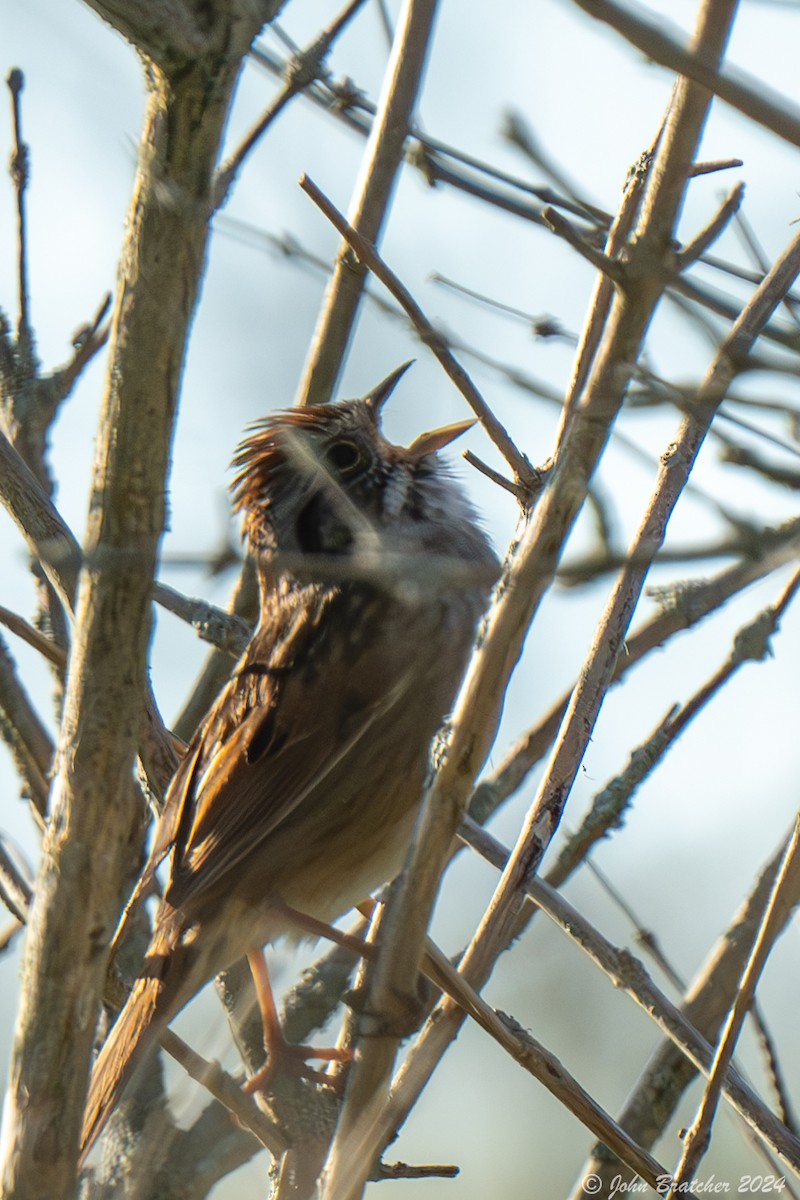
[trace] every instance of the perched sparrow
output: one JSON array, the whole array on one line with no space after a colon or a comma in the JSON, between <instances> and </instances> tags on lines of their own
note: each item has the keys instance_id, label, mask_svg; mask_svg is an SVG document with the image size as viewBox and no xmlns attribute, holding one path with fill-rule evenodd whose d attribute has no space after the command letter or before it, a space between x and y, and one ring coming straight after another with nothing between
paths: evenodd
<instances>
[{"instance_id":1,"label":"perched sparrow","mask_svg":"<svg viewBox=\"0 0 800 1200\"><path fill-rule=\"evenodd\" d=\"M238 451L234 494L260 578L260 619L248 649L191 743L169 787L144 879L169 855L169 872L143 968L99 1055L92 1078L82 1143L86 1152L99 1134L137 1064L180 1009L213 975L281 934L307 935L310 922L332 922L399 872L428 769L431 742L453 702L498 563L469 503L435 453L468 427L468 422L423 435L407 448L393 446L380 433L380 411L404 367L363 399L281 412L256 425Z\"/></svg>"}]
</instances>

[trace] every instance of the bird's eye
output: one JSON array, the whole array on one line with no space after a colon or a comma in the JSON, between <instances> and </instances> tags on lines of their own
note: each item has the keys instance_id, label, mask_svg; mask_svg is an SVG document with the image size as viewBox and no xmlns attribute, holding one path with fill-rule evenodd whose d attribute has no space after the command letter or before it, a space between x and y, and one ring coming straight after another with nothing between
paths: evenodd
<instances>
[{"instance_id":1,"label":"bird's eye","mask_svg":"<svg viewBox=\"0 0 800 1200\"><path fill-rule=\"evenodd\" d=\"M351 441L341 440L329 444L325 452L326 462L340 475L345 477L354 473L362 463L362 455L359 446Z\"/></svg>"}]
</instances>

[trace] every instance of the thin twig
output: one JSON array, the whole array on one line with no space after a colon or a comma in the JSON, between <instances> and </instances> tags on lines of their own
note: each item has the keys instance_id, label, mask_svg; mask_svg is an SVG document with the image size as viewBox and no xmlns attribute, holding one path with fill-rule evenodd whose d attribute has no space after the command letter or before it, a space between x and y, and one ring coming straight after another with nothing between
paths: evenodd
<instances>
[{"instance_id":1,"label":"thin twig","mask_svg":"<svg viewBox=\"0 0 800 1200\"><path fill-rule=\"evenodd\" d=\"M54 751L52 740L17 673L14 661L8 650L4 639L0 636L0 735L8 746L23 784L24 792L31 802L34 817L41 830L47 811L49 788L49 777Z\"/></svg>"},{"instance_id":2,"label":"thin twig","mask_svg":"<svg viewBox=\"0 0 800 1200\"><path fill-rule=\"evenodd\" d=\"M643 1155L639 1147L625 1135L614 1120L589 1094L554 1055L549 1051L512 1017L495 1010L474 990L429 936L425 942L425 952L422 969L426 976L507 1052L587 1128L595 1130L603 1142L653 1186L666 1175L664 1168L650 1155ZM351 1137L357 1144L360 1131L367 1123L362 1115L361 1122L357 1119ZM378 1035L384 1014L378 1016L375 1031ZM338 1189L328 1183L328 1192L335 1198ZM374 927L371 934L378 942L379 938Z\"/></svg>"},{"instance_id":3,"label":"thin twig","mask_svg":"<svg viewBox=\"0 0 800 1200\"><path fill-rule=\"evenodd\" d=\"M572 413L580 398L590 373L608 321L616 286L607 274L599 272L576 353L571 379L567 390L561 424L562 430L566 429ZM615 261L625 245L639 215L655 149L661 136L660 130L653 148L639 159L628 174L619 211L610 227L605 246L605 257Z\"/></svg>"},{"instance_id":4,"label":"thin twig","mask_svg":"<svg viewBox=\"0 0 800 1200\"><path fill-rule=\"evenodd\" d=\"M682 1008L683 1015L712 1044L716 1041L721 1024L735 995L788 841L784 839L780 848L761 873L745 901L711 951L702 969L686 994ZM673 1042L665 1039L650 1058L620 1116L620 1123L643 1145L651 1147L661 1135L674 1114L682 1095L695 1077L695 1068ZM620 1182L619 1164L609 1158L603 1146L597 1146L581 1174L582 1179L588 1174L598 1175L600 1183L599 1194ZM800 885L793 894L785 897L782 914L783 924L788 922L800 900ZM625 1170L621 1178L629 1184L636 1178ZM580 1184L574 1194L575 1200L585 1195Z\"/></svg>"},{"instance_id":5,"label":"thin twig","mask_svg":"<svg viewBox=\"0 0 800 1200\"><path fill-rule=\"evenodd\" d=\"M627 638L624 655L618 657L612 682L616 683L652 650L663 645L678 632L690 629L726 604L728 600L753 582L770 574L796 559L800 549L800 519L796 518L773 533L761 556L734 564L710 579L683 586L649 591L661 602L662 610ZM469 813L482 824L510 796L520 787L552 743L567 706L570 692L555 703L548 712L511 750L491 775L477 786L470 802Z\"/></svg>"},{"instance_id":6,"label":"thin twig","mask_svg":"<svg viewBox=\"0 0 800 1200\"><path fill-rule=\"evenodd\" d=\"M408 858L396 892L390 899L386 928L371 985L369 1002L378 1012L416 971L424 932L464 803L494 738L502 696L529 625L554 574L556 562L586 494L590 480L622 403L630 368L666 281L662 266L710 100L705 90L680 80L667 125L659 143L653 180L627 260L636 293L613 301L607 337L560 444L552 477L518 542L516 553L485 626L454 709L451 728L435 780L426 792ZM359 1165L346 1196L358 1196L362 1167L397 1129L461 1024L462 1016L446 1001L435 1010L387 1094L386 1064L394 1049L391 1038L371 1039L353 1065L346 1105L356 1098L370 1126L362 1141L351 1147ZM495 962L519 887L564 802L570 781L551 780L555 793L541 828L535 826L538 807L533 811L489 909L461 964L461 971L475 989L481 987ZM713 0L702 8L698 36L712 61L721 55L735 11L732 0ZM583 729L588 738L593 724L589 716Z\"/></svg>"},{"instance_id":7,"label":"thin twig","mask_svg":"<svg viewBox=\"0 0 800 1200\"><path fill-rule=\"evenodd\" d=\"M633 938L659 967L679 994L685 994L687 986L661 948L654 932L645 928L623 896L606 875L598 868L596 863L590 859L585 864L612 900L627 917L633 928ZM776 1050L765 1021L754 999L750 1014L766 1057L774 1088L778 1096L780 1108L780 1119L794 1137L798 1139L798 1129L791 1115L791 1106L779 1064ZM755 1148L774 1169L775 1163L767 1145L755 1139ZM714 1053L708 1046L708 1057L704 1064L705 1074ZM732 1061L730 1079L735 1081L737 1066ZM796 1198L796 1192L789 1187L789 1194ZM795 1148L795 1153L800 1152L800 1139ZM724 1094L728 1096L728 1090L723 1088Z\"/></svg>"},{"instance_id":8,"label":"thin twig","mask_svg":"<svg viewBox=\"0 0 800 1200\"><path fill-rule=\"evenodd\" d=\"M706 174L714 173L725 170L743 167L743 160L736 158L728 158L730 159L715 160L703 162L699 162L694 165L691 172L691 177L696 178Z\"/></svg>"},{"instance_id":9,"label":"thin twig","mask_svg":"<svg viewBox=\"0 0 800 1200\"><path fill-rule=\"evenodd\" d=\"M731 220L738 212L744 198L744 183L738 183L724 200L716 213L709 222L676 256L676 270L680 274L700 258L720 236Z\"/></svg>"},{"instance_id":10,"label":"thin twig","mask_svg":"<svg viewBox=\"0 0 800 1200\"><path fill-rule=\"evenodd\" d=\"M738 1037L748 1013L756 988L770 951L782 925L782 907L785 895L796 893L800 869L800 818L798 818L763 914L759 930L737 992L721 1034L702 1101L693 1124L686 1134L683 1154L675 1175L669 1199L685 1193L710 1142L711 1130L725 1076L728 1071Z\"/></svg>"},{"instance_id":11,"label":"thin twig","mask_svg":"<svg viewBox=\"0 0 800 1200\"><path fill-rule=\"evenodd\" d=\"M747 661L764 661L770 652L770 637L776 630L789 600L800 585L800 572L794 576L778 604L758 614L736 633L732 649L726 661L698 691L683 705L674 707L645 742L633 751L626 769L597 794L579 830L568 839L553 869L559 876L565 865L587 856L591 848L610 828L619 826L634 792L657 767L667 752L690 724Z\"/></svg>"},{"instance_id":12,"label":"thin twig","mask_svg":"<svg viewBox=\"0 0 800 1200\"><path fill-rule=\"evenodd\" d=\"M309 178L304 175L299 184L352 247L359 259L384 285L405 311L423 341L431 350L481 421L487 433L506 459L520 484L526 488L535 479L535 472L528 460L516 447L505 429L493 414L470 378L445 345L443 340L402 283L380 257L374 247L362 237L356 231Z\"/></svg>"},{"instance_id":13,"label":"thin twig","mask_svg":"<svg viewBox=\"0 0 800 1200\"><path fill-rule=\"evenodd\" d=\"M683 275L673 280L668 293L672 299L674 294L684 297L730 322L737 320L742 310L740 302L714 288L698 283L694 276ZM762 336L767 339L796 353L800 347L800 335L795 328L790 328L784 323L773 320L765 326Z\"/></svg>"},{"instance_id":14,"label":"thin twig","mask_svg":"<svg viewBox=\"0 0 800 1200\"><path fill-rule=\"evenodd\" d=\"M585 1127L596 1131L603 1143L653 1187L666 1175L663 1166L628 1137L618 1124L591 1096L566 1069L560 1061L513 1018L490 1007L428 937L426 941L426 972L431 963L436 969L429 974L467 1014L561 1102ZM368 1126L368 1121L362 1121L362 1128ZM358 1142L357 1125L354 1140ZM337 1194L331 1189L331 1200Z\"/></svg>"},{"instance_id":15,"label":"thin twig","mask_svg":"<svg viewBox=\"0 0 800 1200\"><path fill-rule=\"evenodd\" d=\"M525 891L531 902L557 924L568 937L583 950L608 977L613 985L628 994L650 1017L671 1042L683 1052L696 1069L708 1074L714 1057L713 1048L680 1010L654 983L641 963L626 951L616 947L551 885L543 880L531 879L526 882ZM738 1073L731 1067L724 1085L724 1095L752 1129L793 1169L800 1171L800 1140L787 1130ZM485 859L502 871L509 858L509 850L484 829L469 820L463 828L461 836Z\"/></svg>"},{"instance_id":16,"label":"thin twig","mask_svg":"<svg viewBox=\"0 0 800 1200\"><path fill-rule=\"evenodd\" d=\"M349 209L352 228L370 244L378 245L403 158L404 149L430 48L438 0L403 0L391 54L387 65L380 101L364 152L361 168ZM325 295L298 391L297 404L326 404L331 398L344 362L366 283L366 272L362 261L354 264L346 243L340 249L333 274Z\"/></svg>"},{"instance_id":17,"label":"thin twig","mask_svg":"<svg viewBox=\"0 0 800 1200\"><path fill-rule=\"evenodd\" d=\"M518 503L525 503L527 493L516 484L491 467L471 451L467 449L463 456L466 461L480 473L504 490L514 496ZM546 477L542 472L542 487Z\"/></svg>"},{"instance_id":18,"label":"thin twig","mask_svg":"<svg viewBox=\"0 0 800 1200\"><path fill-rule=\"evenodd\" d=\"M287 65L284 86L261 118L246 136L228 160L217 172L214 195L214 206L218 209L226 202L236 178L245 160L270 126L292 99L305 90L318 79L323 69L325 59L336 39L363 5L366 0L351 0L344 10L305 49L294 54Z\"/></svg>"},{"instance_id":19,"label":"thin twig","mask_svg":"<svg viewBox=\"0 0 800 1200\"><path fill-rule=\"evenodd\" d=\"M10 163L10 174L16 191L18 232L17 240L18 294L19 313L18 326L18 342L27 354L31 351L32 333L30 322L27 255L27 236L25 194L29 179L29 149L22 136L21 96L24 86L24 74L19 68L13 68L9 73L6 82L12 97L13 127L14 146Z\"/></svg>"},{"instance_id":20,"label":"thin twig","mask_svg":"<svg viewBox=\"0 0 800 1200\"><path fill-rule=\"evenodd\" d=\"M588 262L618 286L625 284L626 275L624 266L597 249L584 239L573 224L549 205L543 211L542 215L549 228L564 240Z\"/></svg>"},{"instance_id":21,"label":"thin twig","mask_svg":"<svg viewBox=\"0 0 800 1200\"><path fill-rule=\"evenodd\" d=\"M63 668L67 661L67 654L65 650L58 646L21 616L0 605L0 622L29 645L35 649L48 661L54 665Z\"/></svg>"},{"instance_id":22,"label":"thin twig","mask_svg":"<svg viewBox=\"0 0 800 1200\"><path fill-rule=\"evenodd\" d=\"M20 869L18 864L7 851L3 839L0 837L0 898L12 915L22 924L27 922L29 909L33 896L32 885Z\"/></svg>"},{"instance_id":23,"label":"thin twig","mask_svg":"<svg viewBox=\"0 0 800 1200\"><path fill-rule=\"evenodd\" d=\"M736 215L734 227L761 276L765 275L769 267L769 262L748 220L743 212L739 211ZM800 326L800 318L796 310L796 300L789 295L784 298L784 305L790 318L796 326Z\"/></svg>"},{"instance_id":24,"label":"thin twig","mask_svg":"<svg viewBox=\"0 0 800 1200\"><path fill-rule=\"evenodd\" d=\"M406 152L406 161L422 170L430 184L443 183L524 220L543 226L542 208L518 200L482 181L477 181L459 168L462 164L491 180L496 180L520 193L532 195L541 200L543 205L553 205L578 217L585 216L588 208L597 213L603 227L610 223L610 217L593 206L573 203L567 196L556 194L552 189L534 185L439 140L426 136L414 128ZM354 103L366 113L374 113L374 106L364 99L362 92L350 81L345 85L336 85L328 81L326 88L311 88L304 95L364 137L369 135L370 121L351 107ZM692 164L689 177L742 166L741 159L727 159L713 162ZM252 52L254 59L276 76L284 76L287 64L257 46ZM717 270L741 278L751 275L738 266L712 255L705 255L702 261ZM453 162L454 168L446 165L444 159ZM760 276L749 280L755 283L760 282ZM592 231L588 226L585 232L589 236Z\"/></svg>"},{"instance_id":25,"label":"thin twig","mask_svg":"<svg viewBox=\"0 0 800 1200\"><path fill-rule=\"evenodd\" d=\"M460 1169L454 1165L440 1165L436 1164L420 1165L411 1165L401 1162L387 1164L382 1162L371 1178L376 1181L407 1179L445 1178L452 1179L457 1177Z\"/></svg>"},{"instance_id":26,"label":"thin twig","mask_svg":"<svg viewBox=\"0 0 800 1200\"><path fill-rule=\"evenodd\" d=\"M35 475L2 432L0 432L0 498L27 543L32 555L39 560L68 612L72 611L82 553L79 544L60 516Z\"/></svg>"},{"instance_id":27,"label":"thin twig","mask_svg":"<svg viewBox=\"0 0 800 1200\"><path fill-rule=\"evenodd\" d=\"M541 206L531 203L530 196L545 204L553 204L578 217L585 216L585 207L573 205L568 197L556 193L552 188L539 186L435 138L427 136L411 122L405 149L405 161L420 171L429 184L441 183L476 197L489 204L540 226L544 224L541 214ZM307 90L304 96L364 138L369 137L377 108L351 79L340 83L328 80ZM252 48L251 55L255 61L275 76L284 77L288 63L260 46Z\"/></svg>"},{"instance_id":28,"label":"thin twig","mask_svg":"<svg viewBox=\"0 0 800 1200\"><path fill-rule=\"evenodd\" d=\"M642 947L679 993L685 992L685 984L675 970L662 949L654 932L644 926L619 890L592 859L587 859L585 865L588 871L595 877L601 888L631 923L633 929L632 940Z\"/></svg>"},{"instance_id":29,"label":"thin twig","mask_svg":"<svg viewBox=\"0 0 800 1200\"><path fill-rule=\"evenodd\" d=\"M38 381L39 403L45 408L46 414L52 419L55 415L60 404L66 399L80 375L88 364L107 343L110 332L110 322L108 318L112 302L112 294L106 293L91 321L77 330L72 339L74 349L71 357L66 363Z\"/></svg>"},{"instance_id":30,"label":"thin twig","mask_svg":"<svg viewBox=\"0 0 800 1200\"><path fill-rule=\"evenodd\" d=\"M758 1000L754 998L751 1007L751 1016L767 1062L767 1067L777 1099L779 1116L784 1125L791 1131L794 1136L800 1138L800 1128L780 1061L777 1049Z\"/></svg>"},{"instance_id":31,"label":"thin twig","mask_svg":"<svg viewBox=\"0 0 800 1200\"><path fill-rule=\"evenodd\" d=\"M747 81L742 71L720 70L695 44L688 48L677 39L666 33L663 27L641 17L632 9L609 0L573 0L590 17L612 26L630 43L642 51L651 59L677 73L700 84L752 120L762 125L793 145L800 146L800 115L790 109L784 96L773 97L763 88Z\"/></svg>"},{"instance_id":32,"label":"thin twig","mask_svg":"<svg viewBox=\"0 0 800 1200\"><path fill-rule=\"evenodd\" d=\"M238 658L244 651L252 635L252 627L234 613L229 613L206 601L187 597L173 588L162 583L155 583L153 589L153 597L159 605L192 626L201 639L210 643L231 657Z\"/></svg>"},{"instance_id":33,"label":"thin twig","mask_svg":"<svg viewBox=\"0 0 800 1200\"><path fill-rule=\"evenodd\" d=\"M265 1116L252 1098L244 1093L239 1083L234 1079L216 1062L210 1062L193 1049L181 1038L171 1030L167 1030L160 1036L160 1044L184 1069L188 1075L202 1086L232 1113L240 1124L251 1132L274 1157L280 1157L288 1147L288 1143L276 1124Z\"/></svg>"},{"instance_id":34,"label":"thin twig","mask_svg":"<svg viewBox=\"0 0 800 1200\"><path fill-rule=\"evenodd\" d=\"M611 223L611 216L579 194L579 189L567 176L566 172L545 149L542 143L527 120L518 111L510 110L505 114L501 131L504 138L525 155L528 160L557 186L571 201L581 216L602 228L607 228ZM542 215L548 220L546 213Z\"/></svg>"}]
</instances>

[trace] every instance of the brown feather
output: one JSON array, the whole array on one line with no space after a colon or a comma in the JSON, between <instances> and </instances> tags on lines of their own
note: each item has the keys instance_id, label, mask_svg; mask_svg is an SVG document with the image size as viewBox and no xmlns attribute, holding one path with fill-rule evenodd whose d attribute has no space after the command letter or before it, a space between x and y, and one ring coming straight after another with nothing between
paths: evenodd
<instances>
[{"instance_id":1,"label":"brown feather","mask_svg":"<svg viewBox=\"0 0 800 1200\"><path fill-rule=\"evenodd\" d=\"M398 372L366 400L279 413L254 428L236 456L235 506L244 510L246 530L262 583L260 623L232 678L193 739L172 781L137 898L147 889L159 864L169 856L169 872L143 971L98 1057L92 1080L84 1134L84 1154L95 1140L128 1081L170 1020L207 980L241 956L282 934L299 934L286 908L329 923L396 874L401 866L428 767L430 744L452 702L497 563L468 503L433 456L442 439L434 433L413 453L386 443L377 426L380 405ZM365 538L380 569L359 577L359 550ZM477 571L452 585L448 562ZM292 555L301 568L289 575L279 556ZM409 569L380 570L390 558ZM328 576L326 561L340 569Z\"/></svg>"},{"instance_id":2,"label":"brown feather","mask_svg":"<svg viewBox=\"0 0 800 1200\"><path fill-rule=\"evenodd\" d=\"M181 930L173 923L167 923L159 927L144 964L142 973L100 1051L93 1072L88 1096L81 1142L81 1161L91 1149L130 1080L171 1020L196 989L191 978L191 954L181 953L176 941Z\"/></svg>"}]
</instances>

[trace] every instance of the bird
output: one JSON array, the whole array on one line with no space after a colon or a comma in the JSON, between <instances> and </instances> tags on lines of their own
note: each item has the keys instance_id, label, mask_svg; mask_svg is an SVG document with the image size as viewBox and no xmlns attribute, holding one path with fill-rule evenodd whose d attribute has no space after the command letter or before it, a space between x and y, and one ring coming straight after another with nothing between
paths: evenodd
<instances>
[{"instance_id":1,"label":"bird","mask_svg":"<svg viewBox=\"0 0 800 1200\"><path fill-rule=\"evenodd\" d=\"M463 488L438 453L475 422L461 422L420 435L409 447L393 445L381 433L382 410L408 362L362 398L277 411L251 426L234 459L233 499L259 579L260 615L254 633L232 676L192 738L167 790L149 857L133 899L145 893L163 863L167 874L141 970L100 1051L91 1074L81 1145L84 1160L131 1078L173 1018L209 980L246 954L250 957L281 935L300 938L318 933L400 872L430 767L432 742L452 707L500 563Z\"/></svg>"}]
</instances>

